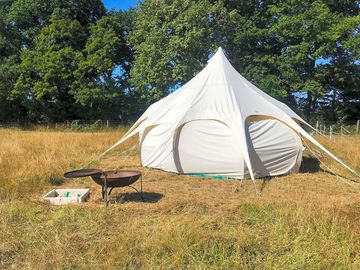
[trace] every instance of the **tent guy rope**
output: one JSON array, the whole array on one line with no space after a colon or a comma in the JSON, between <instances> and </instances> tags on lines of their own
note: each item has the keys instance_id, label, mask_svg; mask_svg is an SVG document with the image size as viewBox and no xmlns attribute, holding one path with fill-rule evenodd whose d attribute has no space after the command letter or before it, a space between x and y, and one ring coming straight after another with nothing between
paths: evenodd
<instances>
[{"instance_id":1,"label":"tent guy rope","mask_svg":"<svg viewBox=\"0 0 360 270\"><path fill-rule=\"evenodd\" d=\"M358 182L354 182L357 184L351 183L346 179L335 172L320 159L322 158L318 156L315 150L314 150L307 144L305 140L303 140L304 143L307 148L319 161L322 165L326 168L339 179L348 185L355 188L360 188L360 186ZM359 176L358 174L355 175Z\"/></svg>"}]
</instances>

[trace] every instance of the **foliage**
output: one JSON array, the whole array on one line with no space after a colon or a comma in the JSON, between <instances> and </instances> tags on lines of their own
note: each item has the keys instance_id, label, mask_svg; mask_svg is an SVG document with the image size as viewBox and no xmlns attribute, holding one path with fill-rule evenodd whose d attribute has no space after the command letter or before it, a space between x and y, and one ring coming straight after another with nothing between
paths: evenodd
<instances>
[{"instance_id":1,"label":"foliage","mask_svg":"<svg viewBox=\"0 0 360 270\"><path fill-rule=\"evenodd\" d=\"M356 120L360 117L360 18L358 1L304 0L239 1L229 0L181 0L167 1L151 0L141 1L136 9L125 11L106 11L101 0L2 0L0 4L0 121L15 121L49 122L79 119L115 119L127 122L135 120L148 106L181 86L201 70L218 47L222 46L235 68L261 89L290 106L309 121L320 119L325 122Z\"/></svg>"},{"instance_id":2,"label":"foliage","mask_svg":"<svg viewBox=\"0 0 360 270\"><path fill-rule=\"evenodd\" d=\"M101 127L101 120L97 120L89 126L89 130L92 131L99 130Z\"/></svg>"},{"instance_id":3,"label":"foliage","mask_svg":"<svg viewBox=\"0 0 360 270\"><path fill-rule=\"evenodd\" d=\"M2 1L0 4L0 121L8 120L12 120L17 111L17 113L21 114L21 111L16 104L9 102L8 98L10 94L10 90L14 84L18 75L18 67L20 60L18 52L21 46L21 38L20 34L16 32L14 26L6 20L6 14L10 7L12 1Z\"/></svg>"},{"instance_id":4,"label":"foliage","mask_svg":"<svg viewBox=\"0 0 360 270\"><path fill-rule=\"evenodd\" d=\"M71 93L79 104L88 108L87 115L93 118L103 115L107 115L114 119L126 113L126 106L123 102L126 98L126 92L129 86L127 80L128 80L132 59L132 53L126 43L126 34L130 31L131 23L131 13L120 12L115 14L110 14L102 18L90 27L90 35L87 41L84 51L84 58L80 61L78 69L75 72L76 79L72 85ZM99 107L105 112L95 112Z\"/></svg>"},{"instance_id":5,"label":"foliage","mask_svg":"<svg viewBox=\"0 0 360 270\"><path fill-rule=\"evenodd\" d=\"M70 125L70 129L74 131L78 131L82 129L82 125L80 123L79 125L79 120L73 120Z\"/></svg>"},{"instance_id":6,"label":"foliage","mask_svg":"<svg viewBox=\"0 0 360 270\"><path fill-rule=\"evenodd\" d=\"M56 20L49 25L43 28L41 32L36 38L34 50L23 50L22 55L22 62L20 70L20 74L14 87L13 95L22 100L28 111L34 113L29 116L35 119L47 121L59 121L62 119L73 119L74 117L76 108L72 106L74 102L73 97L69 95L69 87L74 81L74 74L83 55L79 51L83 46L86 37L83 29L78 21L72 21L65 19L60 20Z\"/></svg>"},{"instance_id":7,"label":"foliage","mask_svg":"<svg viewBox=\"0 0 360 270\"><path fill-rule=\"evenodd\" d=\"M153 1L146 1L140 5L140 12L137 13L134 30L132 31L129 39L136 52L136 58L132 71L131 69L132 81L136 89L141 93L142 97L152 102L161 98L168 94L169 90L173 89L191 79L206 63L209 56L216 48L217 38L214 34L215 30L221 30L216 19L220 14L226 17L225 10L221 4L213 4L209 1L176 0L171 2Z\"/></svg>"},{"instance_id":8,"label":"foliage","mask_svg":"<svg viewBox=\"0 0 360 270\"><path fill-rule=\"evenodd\" d=\"M0 59L4 59L0 64L0 69L5 71L1 73L0 90L0 111L0 120L28 120L36 122L52 122L76 119L103 118L122 119L126 121L128 117L128 107L130 94L128 80L132 59L132 53L126 43L126 37L131 28L132 22L132 17L129 12L106 12L102 2L98 0L71 0L63 1L53 0L49 1L37 0L33 1L25 0L1 2L0 11L4 16L0 16Z\"/></svg>"},{"instance_id":9,"label":"foliage","mask_svg":"<svg viewBox=\"0 0 360 270\"><path fill-rule=\"evenodd\" d=\"M301 109L309 120L319 107L319 101L334 91L356 98L352 105L357 108L352 115L342 110L341 117L354 117L359 110L358 100L359 56L359 42L360 8L356 1L328 2L324 0L312 1L232 1L228 0L220 1L163 1L149 0L141 4L136 19L135 27L130 37L130 42L137 52L132 72L132 82L141 93L150 93L157 99L166 95L168 91L182 85L191 77L200 70L216 47L220 45L224 47L236 68L260 88L275 97L284 101L297 110ZM334 104L324 104L324 108L333 106L332 110L347 105L348 99L337 98ZM306 100L297 98L301 92L305 92ZM340 115L333 115L333 120L338 119Z\"/></svg>"}]
</instances>

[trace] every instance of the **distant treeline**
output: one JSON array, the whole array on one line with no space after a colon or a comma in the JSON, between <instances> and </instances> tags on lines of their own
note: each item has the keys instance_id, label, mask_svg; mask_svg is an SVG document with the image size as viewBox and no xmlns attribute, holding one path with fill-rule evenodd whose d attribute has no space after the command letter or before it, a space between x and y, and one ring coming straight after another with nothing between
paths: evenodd
<instances>
[{"instance_id":1,"label":"distant treeline","mask_svg":"<svg viewBox=\"0 0 360 270\"><path fill-rule=\"evenodd\" d=\"M81 119L115 119L125 123L134 120L152 103L178 88L190 79L206 65L208 58L221 45L235 68L261 89L287 104L309 121L320 120L327 123L356 120L360 118L360 1L308 0L241 1L227 0L175 0L171 1L145 0L134 9L127 11L107 11L101 0L0 0L0 121L26 121L36 123L51 123Z\"/></svg>"}]
</instances>

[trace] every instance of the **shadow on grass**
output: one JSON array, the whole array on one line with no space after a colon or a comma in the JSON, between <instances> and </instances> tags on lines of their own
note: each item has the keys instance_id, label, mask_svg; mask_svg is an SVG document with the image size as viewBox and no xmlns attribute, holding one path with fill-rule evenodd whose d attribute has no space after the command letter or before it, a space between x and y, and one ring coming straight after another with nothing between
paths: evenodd
<instances>
[{"instance_id":1,"label":"shadow on grass","mask_svg":"<svg viewBox=\"0 0 360 270\"><path fill-rule=\"evenodd\" d=\"M317 158L311 157L303 157L301 165L299 171L299 173L310 173L323 172L331 175L334 176L340 177L354 183L360 183L360 182L354 180L342 174L332 172L331 170L324 169L320 167L320 162ZM264 177L257 179L262 181L260 189L261 193L264 189L266 189L273 177L270 176ZM289 174L285 174L276 176L278 178L284 177L288 175Z\"/></svg>"},{"instance_id":2,"label":"shadow on grass","mask_svg":"<svg viewBox=\"0 0 360 270\"><path fill-rule=\"evenodd\" d=\"M261 189L260 187L260 192L262 192L267 186L269 184L272 177L268 176L261 178L262 182Z\"/></svg>"},{"instance_id":3,"label":"shadow on grass","mask_svg":"<svg viewBox=\"0 0 360 270\"><path fill-rule=\"evenodd\" d=\"M320 161L317 159L313 157L303 157L303 158L299 171L301 173L312 173L321 171L320 165Z\"/></svg>"},{"instance_id":4,"label":"shadow on grass","mask_svg":"<svg viewBox=\"0 0 360 270\"><path fill-rule=\"evenodd\" d=\"M157 202L162 198L163 198L163 194L158 193L154 192L145 192L141 193L137 192L132 192L134 193L124 193L117 195L115 199L117 203L134 202L152 203L156 203Z\"/></svg>"},{"instance_id":5,"label":"shadow on grass","mask_svg":"<svg viewBox=\"0 0 360 270\"><path fill-rule=\"evenodd\" d=\"M301 173L307 173L324 172L329 174L333 176L339 176L350 181L352 181L356 183L358 181L354 181L348 177L344 175L337 173L335 173L327 169L324 169L320 167L320 161L317 159L313 157L303 157L302 163L300 168L299 171Z\"/></svg>"},{"instance_id":6,"label":"shadow on grass","mask_svg":"<svg viewBox=\"0 0 360 270\"><path fill-rule=\"evenodd\" d=\"M313 173L321 171L324 171L320 167L320 161L317 159L313 157L303 157L301 165L299 171L299 173ZM269 176L260 178L262 180L262 184L260 188L261 193L267 187L270 182L272 178L271 176ZM280 175L276 176L277 178L287 176L287 174L283 174L285 175ZM330 172L326 171L327 172L333 174Z\"/></svg>"}]
</instances>

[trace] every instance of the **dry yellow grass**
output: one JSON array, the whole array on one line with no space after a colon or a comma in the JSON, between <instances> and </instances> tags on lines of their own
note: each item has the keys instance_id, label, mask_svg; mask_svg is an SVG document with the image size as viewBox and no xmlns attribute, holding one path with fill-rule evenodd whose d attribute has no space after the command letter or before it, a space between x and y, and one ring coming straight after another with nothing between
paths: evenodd
<instances>
[{"instance_id":1,"label":"dry yellow grass","mask_svg":"<svg viewBox=\"0 0 360 270\"><path fill-rule=\"evenodd\" d=\"M359 249L360 245L360 201L359 190L345 184L335 176L318 168L314 160L307 159L302 173L273 178L269 181L258 180L257 184L263 195L256 197L251 181L245 180L240 187L240 181L204 179L188 176L184 176L138 167L139 162L136 154L126 156L120 153L134 144L134 139L118 148L93 166L105 169L136 167L144 173L145 202L141 202L129 189L123 204L113 201L123 191L115 189L110 206L106 209L101 202L100 188L89 179L69 180L65 181L62 177L63 172L81 167L121 137L122 132L86 133L40 131L0 130L0 268L35 269L261 269L360 269ZM71 187L88 187L92 190L90 200L87 204L68 206L52 206L40 201L41 196L55 184ZM359 150L360 137L347 138L337 138L332 141L321 139L324 144L354 168L360 169ZM351 176L326 157L325 162L332 169L355 181L360 180Z\"/></svg>"},{"instance_id":2,"label":"dry yellow grass","mask_svg":"<svg viewBox=\"0 0 360 270\"><path fill-rule=\"evenodd\" d=\"M47 188L46 184L53 184L60 183L64 180L62 176L65 171L72 168L78 168L85 165L90 160L97 157L105 149L120 137L123 132L101 133L53 132L43 131L23 131L15 129L0 129L0 196L6 196L10 198L14 198L13 194L19 195L18 191L23 189L30 190L37 188ZM119 149L125 149L129 144L124 144Z\"/></svg>"},{"instance_id":3,"label":"dry yellow grass","mask_svg":"<svg viewBox=\"0 0 360 270\"><path fill-rule=\"evenodd\" d=\"M318 137L317 139L331 151L345 161L354 168L358 171L360 171L360 136L338 136L331 140L326 137Z\"/></svg>"}]
</instances>

